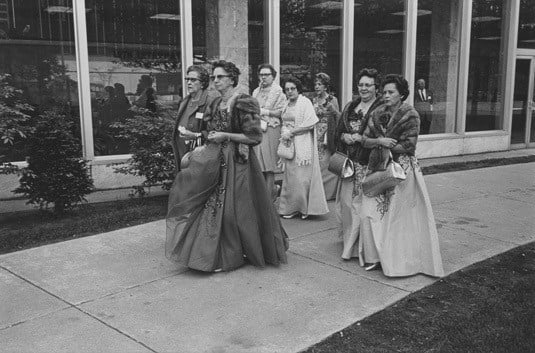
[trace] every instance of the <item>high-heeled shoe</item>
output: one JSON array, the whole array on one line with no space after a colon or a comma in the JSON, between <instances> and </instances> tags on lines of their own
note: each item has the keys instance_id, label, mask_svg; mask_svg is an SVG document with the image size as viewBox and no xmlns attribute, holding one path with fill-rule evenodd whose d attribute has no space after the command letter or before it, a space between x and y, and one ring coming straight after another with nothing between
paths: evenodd
<instances>
[{"instance_id":1,"label":"high-heeled shoe","mask_svg":"<svg viewBox=\"0 0 535 353\"><path fill-rule=\"evenodd\" d=\"M308 217L308 215L306 214L302 214L301 217L302 220L306 220Z\"/></svg>"},{"instance_id":2,"label":"high-heeled shoe","mask_svg":"<svg viewBox=\"0 0 535 353\"><path fill-rule=\"evenodd\" d=\"M285 219L290 219L296 217L298 214L298 212L293 213L288 215L282 215L281 217Z\"/></svg>"},{"instance_id":3,"label":"high-heeled shoe","mask_svg":"<svg viewBox=\"0 0 535 353\"><path fill-rule=\"evenodd\" d=\"M378 263L374 263L365 267L365 271L370 271L380 269L380 262L376 262Z\"/></svg>"}]
</instances>

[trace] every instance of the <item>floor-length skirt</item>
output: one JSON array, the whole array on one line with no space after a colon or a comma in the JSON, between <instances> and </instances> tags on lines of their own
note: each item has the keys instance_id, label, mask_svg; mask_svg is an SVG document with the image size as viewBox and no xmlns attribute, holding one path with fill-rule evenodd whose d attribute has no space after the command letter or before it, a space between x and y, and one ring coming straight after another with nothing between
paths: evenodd
<instances>
[{"instance_id":1,"label":"floor-length skirt","mask_svg":"<svg viewBox=\"0 0 535 353\"><path fill-rule=\"evenodd\" d=\"M353 257L358 257L358 243L361 219L362 192L361 183L366 171L366 167L355 162L355 173L353 177L341 179L339 183L336 198L336 209L339 228L339 235L343 241L343 248L341 257L347 260Z\"/></svg>"},{"instance_id":2,"label":"floor-length skirt","mask_svg":"<svg viewBox=\"0 0 535 353\"><path fill-rule=\"evenodd\" d=\"M210 144L193 154L189 167L178 173L170 193L167 222L166 256L190 268L203 271L212 271L219 269L226 271L239 267L244 263L244 259L257 266L285 263L288 239L271 201L253 149L249 149L249 157L247 161L240 161L236 158L235 143L229 143L224 145Z\"/></svg>"},{"instance_id":3,"label":"floor-length skirt","mask_svg":"<svg viewBox=\"0 0 535 353\"><path fill-rule=\"evenodd\" d=\"M281 126L274 127L268 126L267 131L263 132L262 142L258 145L254 147L255 153L259 161L262 172L270 172L275 173L279 171L277 164L279 158L277 154L277 150L281 133Z\"/></svg>"},{"instance_id":4,"label":"floor-length skirt","mask_svg":"<svg viewBox=\"0 0 535 353\"><path fill-rule=\"evenodd\" d=\"M320 155L319 162L326 200L334 200L337 194L339 179L339 177L328 170L329 163L331 155L329 151L325 149Z\"/></svg>"},{"instance_id":5,"label":"floor-length skirt","mask_svg":"<svg viewBox=\"0 0 535 353\"><path fill-rule=\"evenodd\" d=\"M407 174L407 179L394 188L393 194L389 196L382 195L372 198L364 195L362 199L360 236L359 237L359 258L360 264L380 262L385 275L394 277L399 276L407 276L421 273L438 277L444 274L439 245L438 235L429 197L421 170L415 157L401 156L400 162Z\"/></svg>"}]
</instances>

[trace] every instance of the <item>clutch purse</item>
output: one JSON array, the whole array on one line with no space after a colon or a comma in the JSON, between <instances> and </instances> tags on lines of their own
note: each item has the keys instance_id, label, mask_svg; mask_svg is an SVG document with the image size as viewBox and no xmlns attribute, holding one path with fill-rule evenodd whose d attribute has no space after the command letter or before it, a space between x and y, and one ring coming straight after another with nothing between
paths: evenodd
<instances>
[{"instance_id":1,"label":"clutch purse","mask_svg":"<svg viewBox=\"0 0 535 353\"><path fill-rule=\"evenodd\" d=\"M294 158L295 154L295 148L293 140L281 140L279 143L277 150L277 155L281 158L288 159L286 160L291 160Z\"/></svg>"},{"instance_id":2,"label":"clutch purse","mask_svg":"<svg viewBox=\"0 0 535 353\"><path fill-rule=\"evenodd\" d=\"M344 154L340 152L335 152L330 158L328 168L329 171L343 179L348 178L354 175L355 171L354 165L353 161Z\"/></svg>"},{"instance_id":3,"label":"clutch purse","mask_svg":"<svg viewBox=\"0 0 535 353\"><path fill-rule=\"evenodd\" d=\"M201 144L202 142L200 137L196 139L189 142L189 152L185 153L183 157L181 158L180 165L181 170L186 168L188 167L193 156L194 152L199 152L205 147Z\"/></svg>"},{"instance_id":4,"label":"clutch purse","mask_svg":"<svg viewBox=\"0 0 535 353\"><path fill-rule=\"evenodd\" d=\"M376 171L366 175L362 183L362 189L365 196L372 197L378 196L383 193L388 189L396 186L404 180L406 179L406 173L401 165L393 160L391 156L385 170Z\"/></svg>"}]
</instances>

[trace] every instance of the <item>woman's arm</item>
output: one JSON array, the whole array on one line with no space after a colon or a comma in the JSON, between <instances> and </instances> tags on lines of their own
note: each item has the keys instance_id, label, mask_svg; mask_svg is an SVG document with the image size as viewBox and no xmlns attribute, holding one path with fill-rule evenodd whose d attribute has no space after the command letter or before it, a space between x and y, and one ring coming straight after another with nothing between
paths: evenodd
<instances>
[{"instance_id":1,"label":"woman's arm","mask_svg":"<svg viewBox=\"0 0 535 353\"><path fill-rule=\"evenodd\" d=\"M369 126L367 126L363 134L360 139L361 139L362 146L366 148L374 148L380 146L388 148L393 148L397 143L398 142L394 139L386 137L373 138L369 138L370 131Z\"/></svg>"},{"instance_id":2,"label":"woman's arm","mask_svg":"<svg viewBox=\"0 0 535 353\"><path fill-rule=\"evenodd\" d=\"M207 139L212 142L221 143L225 141L232 141L236 143L241 143L250 145L254 145L259 142L248 137L242 133L237 133L221 132L213 131L208 134Z\"/></svg>"},{"instance_id":3,"label":"woman's arm","mask_svg":"<svg viewBox=\"0 0 535 353\"><path fill-rule=\"evenodd\" d=\"M404 153L414 154L417 141L417 136L412 136L414 137L409 137L402 143L398 143L391 149L393 153L400 154L406 154Z\"/></svg>"}]
</instances>

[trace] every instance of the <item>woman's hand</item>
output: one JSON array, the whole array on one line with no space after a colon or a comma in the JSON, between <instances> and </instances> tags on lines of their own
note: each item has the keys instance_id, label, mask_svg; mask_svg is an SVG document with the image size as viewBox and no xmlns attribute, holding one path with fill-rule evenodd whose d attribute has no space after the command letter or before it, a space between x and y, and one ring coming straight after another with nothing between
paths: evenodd
<instances>
[{"instance_id":1,"label":"woman's hand","mask_svg":"<svg viewBox=\"0 0 535 353\"><path fill-rule=\"evenodd\" d=\"M390 149L394 147L397 143L397 140L390 138L385 137L383 138L378 138L377 140L379 145Z\"/></svg>"},{"instance_id":2,"label":"woman's hand","mask_svg":"<svg viewBox=\"0 0 535 353\"><path fill-rule=\"evenodd\" d=\"M351 134L345 133L344 132L341 136L341 139L345 144L350 145L354 144L355 141L352 139Z\"/></svg>"},{"instance_id":3,"label":"woman's hand","mask_svg":"<svg viewBox=\"0 0 535 353\"><path fill-rule=\"evenodd\" d=\"M208 140L209 141L217 143L221 143L225 141L230 139L230 138L227 133L224 132L212 131L208 134L207 138Z\"/></svg>"},{"instance_id":4,"label":"woman's hand","mask_svg":"<svg viewBox=\"0 0 535 353\"><path fill-rule=\"evenodd\" d=\"M198 137L198 134L188 130L184 128L182 129L179 127L178 131L180 132L180 137L181 137L187 140L194 139Z\"/></svg>"}]
</instances>

